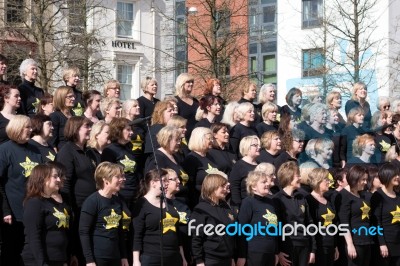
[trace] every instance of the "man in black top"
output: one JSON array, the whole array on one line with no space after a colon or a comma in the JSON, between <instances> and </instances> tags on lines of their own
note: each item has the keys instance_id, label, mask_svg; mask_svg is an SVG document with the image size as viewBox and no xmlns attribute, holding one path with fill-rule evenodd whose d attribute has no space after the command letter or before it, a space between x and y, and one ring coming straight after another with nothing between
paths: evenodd
<instances>
[{"instance_id":1,"label":"man in black top","mask_svg":"<svg viewBox=\"0 0 400 266\"><path fill-rule=\"evenodd\" d=\"M1 54L0 55L0 84L8 84L8 82L3 79L3 77L6 73L7 68L8 60L6 57Z\"/></svg>"}]
</instances>

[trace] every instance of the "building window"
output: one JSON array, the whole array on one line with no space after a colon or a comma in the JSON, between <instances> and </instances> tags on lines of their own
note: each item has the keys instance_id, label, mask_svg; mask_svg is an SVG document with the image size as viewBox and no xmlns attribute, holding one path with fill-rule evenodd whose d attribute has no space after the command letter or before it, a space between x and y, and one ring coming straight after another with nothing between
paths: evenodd
<instances>
[{"instance_id":1,"label":"building window","mask_svg":"<svg viewBox=\"0 0 400 266\"><path fill-rule=\"evenodd\" d=\"M230 18L231 14L229 10L219 10L221 11L217 11L216 16L215 25L217 32L217 37L221 37L226 36L229 34L230 30Z\"/></svg>"},{"instance_id":2,"label":"building window","mask_svg":"<svg viewBox=\"0 0 400 266\"><path fill-rule=\"evenodd\" d=\"M218 59L218 75L221 77L229 77L230 75L230 59L228 58L224 58L226 59Z\"/></svg>"},{"instance_id":3,"label":"building window","mask_svg":"<svg viewBox=\"0 0 400 266\"><path fill-rule=\"evenodd\" d=\"M6 4L6 22L9 23L20 23L24 22L24 0L8 0Z\"/></svg>"},{"instance_id":4,"label":"building window","mask_svg":"<svg viewBox=\"0 0 400 266\"><path fill-rule=\"evenodd\" d=\"M324 57L322 49L312 49L308 50L303 50L303 57L302 55L303 61L303 77L319 76L319 75L323 74L325 58Z\"/></svg>"},{"instance_id":5,"label":"building window","mask_svg":"<svg viewBox=\"0 0 400 266\"><path fill-rule=\"evenodd\" d=\"M323 0L303 0L302 3L303 14L302 21L302 27L305 28L316 27L322 25L323 13Z\"/></svg>"},{"instance_id":6,"label":"building window","mask_svg":"<svg viewBox=\"0 0 400 266\"><path fill-rule=\"evenodd\" d=\"M120 37L133 37L134 15L134 3L117 2L117 36Z\"/></svg>"},{"instance_id":7,"label":"building window","mask_svg":"<svg viewBox=\"0 0 400 266\"><path fill-rule=\"evenodd\" d=\"M130 65L118 65L117 70L117 78L121 85L121 99L125 100L126 99L130 99L131 95L132 83L133 67Z\"/></svg>"},{"instance_id":8,"label":"building window","mask_svg":"<svg viewBox=\"0 0 400 266\"><path fill-rule=\"evenodd\" d=\"M85 1L75 0L69 0L68 3L68 25L69 31L70 33L74 33L81 34L85 32L85 24L86 20L85 9L86 11Z\"/></svg>"}]
</instances>

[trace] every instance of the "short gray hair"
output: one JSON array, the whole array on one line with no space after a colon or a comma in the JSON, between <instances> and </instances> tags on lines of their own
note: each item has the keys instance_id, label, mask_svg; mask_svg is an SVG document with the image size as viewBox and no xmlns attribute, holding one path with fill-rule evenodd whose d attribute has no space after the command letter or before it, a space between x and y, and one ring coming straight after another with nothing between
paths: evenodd
<instances>
[{"instance_id":1,"label":"short gray hair","mask_svg":"<svg viewBox=\"0 0 400 266\"><path fill-rule=\"evenodd\" d=\"M24 76L26 71L30 65L36 66L37 67L38 65L36 61L34 59L28 58L29 59L25 59L21 64L19 68L20 74L20 75L24 80Z\"/></svg>"}]
</instances>

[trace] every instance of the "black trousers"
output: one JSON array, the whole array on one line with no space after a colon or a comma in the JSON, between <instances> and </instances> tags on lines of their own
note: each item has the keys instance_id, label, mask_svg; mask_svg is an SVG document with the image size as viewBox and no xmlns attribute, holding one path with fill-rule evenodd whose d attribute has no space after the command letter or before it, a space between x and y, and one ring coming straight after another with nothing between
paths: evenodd
<instances>
[{"instance_id":1,"label":"black trousers","mask_svg":"<svg viewBox=\"0 0 400 266\"><path fill-rule=\"evenodd\" d=\"M335 248L333 247L317 247L317 249L315 261L315 266L333 266L334 264L334 260Z\"/></svg>"},{"instance_id":2,"label":"black trousers","mask_svg":"<svg viewBox=\"0 0 400 266\"><path fill-rule=\"evenodd\" d=\"M96 263L96 266L120 266L121 264L121 259L95 259Z\"/></svg>"},{"instance_id":3,"label":"black trousers","mask_svg":"<svg viewBox=\"0 0 400 266\"><path fill-rule=\"evenodd\" d=\"M369 265L371 257L371 245L355 245L357 256L355 259L352 259L348 258L348 266L362 266ZM347 248L346 250L346 255L347 253Z\"/></svg>"},{"instance_id":4,"label":"black trousers","mask_svg":"<svg viewBox=\"0 0 400 266\"><path fill-rule=\"evenodd\" d=\"M289 258L288 258L291 262L291 266L306 266L310 265L308 264L310 252L308 247L306 246L292 246L292 249L288 252Z\"/></svg>"},{"instance_id":5,"label":"black trousers","mask_svg":"<svg viewBox=\"0 0 400 266\"><path fill-rule=\"evenodd\" d=\"M144 266L157 266L161 265L161 257L146 255L142 254L140 257L141 265ZM179 253L177 253L170 256L164 256L163 259L163 265L170 265L182 266L182 259Z\"/></svg>"},{"instance_id":6,"label":"black trousers","mask_svg":"<svg viewBox=\"0 0 400 266\"><path fill-rule=\"evenodd\" d=\"M275 266L275 254L271 253L266 253L252 252L248 252L246 262L247 262L247 266L261 266L259 265L266 266Z\"/></svg>"},{"instance_id":7,"label":"black trousers","mask_svg":"<svg viewBox=\"0 0 400 266\"><path fill-rule=\"evenodd\" d=\"M2 253L1 260L1 265L24 265L21 257L21 253L23 249L24 245L24 226L22 222L13 221L11 225L2 223L2 238L1 255Z\"/></svg>"}]
</instances>

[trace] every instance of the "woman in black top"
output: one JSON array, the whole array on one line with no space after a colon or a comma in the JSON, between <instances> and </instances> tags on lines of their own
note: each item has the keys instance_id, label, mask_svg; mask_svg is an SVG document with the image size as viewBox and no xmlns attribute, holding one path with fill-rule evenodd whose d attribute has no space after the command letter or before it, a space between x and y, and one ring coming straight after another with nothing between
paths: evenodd
<instances>
[{"instance_id":1,"label":"woman in black top","mask_svg":"<svg viewBox=\"0 0 400 266\"><path fill-rule=\"evenodd\" d=\"M279 155L282 149L282 142L280 137L277 131L276 130L272 130L264 133L261 138L261 144L262 148L260 152L260 156L257 159L257 163L266 162L273 164L274 165L275 164L275 160Z\"/></svg>"},{"instance_id":2,"label":"woman in black top","mask_svg":"<svg viewBox=\"0 0 400 266\"><path fill-rule=\"evenodd\" d=\"M290 161L294 161L297 162L298 155L303 151L304 145L304 136L305 138L304 132L295 128L290 132L286 133L281 139L283 146L283 147L285 151L280 153L280 155L275 159L275 163L274 164L277 170L278 171L281 165L286 162Z\"/></svg>"},{"instance_id":3,"label":"woman in black top","mask_svg":"<svg viewBox=\"0 0 400 266\"><path fill-rule=\"evenodd\" d=\"M38 148L42 156L43 162L54 161L55 159L56 153L53 147L48 144L49 139L53 136L53 128L51 120L49 116L42 114L37 114L31 118L32 128L32 137L29 141L29 143Z\"/></svg>"},{"instance_id":4,"label":"woman in black top","mask_svg":"<svg viewBox=\"0 0 400 266\"><path fill-rule=\"evenodd\" d=\"M228 125L221 123L215 123L211 126L211 130L213 135L213 140L212 149L209 150L207 155L210 160L214 163L219 170L223 172L229 176L233 166L237 159L237 155L232 152L228 149L229 144L229 140Z\"/></svg>"},{"instance_id":5,"label":"woman in black top","mask_svg":"<svg viewBox=\"0 0 400 266\"><path fill-rule=\"evenodd\" d=\"M90 137L87 143L88 150L87 151L87 156L93 160L95 162L96 166L100 164L101 162L101 156L105 148L110 142L109 136L110 132L110 128L109 124L107 124L103 121L101 120L94 124L93 125L90 133Z\"/></svg>"},{"instance_id":6,"label":"woman in black top","mask_svg":"<svg viewBox=\"0 0 400 266\"><path fill-rule=\"evenodd\" d=\"M356 265L358 266L369 265L371 254L371 246L373 243L372 237L364 234L357 234L353 233L353 229L358 229L363 226L368 228L371 224L370 217L370 203L360 191L363 191L367 182L368 176L368 172L366 168L360 165L356 165L350 168L346 177L349 186L342 190L341 189L340 195L336 198L337 206L339 207L338 214L340 224L348 224L349 231L345 236L346 247L348 259L348 265Z\"/></svg>"},{"instance_id":7,"label":"woman in black top","mask_svg":"<svg viewBox=\"0 0 400 266\"><path fill-rule=\"evenodd\" d=\"M375 152L376 146L375 140L374 140L373 136L372 136L368 134L364 134L356 137L353 142L352 147L353 148L352 157L348 159L346 166L346 167L350 168L352 165L359 164L368 164L375 163L372 159Z\"/></svg>"},{"instance_id":8,"label":"woman in black top","mask_svg":"<svg viewBox=\"0 0 400 266\"><path fill-rule=\"evenodd\" d=\"M353 89L352 98L346 102L345 107L346 116L347 115L349 116L350 111L355 108L360 108L363 110L362 112L364 116L364 121L363 127L367 130L369 129L371 124L370 125L372 115L371 114L370 106L367 100L367 87L365 83L361 82L356 82L353 87Z\"/></svg>"},{"instance_id":9,"label":"woman in black top","mask_svg":"<svg viewBox=\"0 0 400 266\"><path fill-rule=\"evenodd\" d=\"M26 183L30 175L33 168L37 165L43 162L40 152L35 147L28 143L32 129L29 117L22 115L16 115L10 121L6 128L6 132L10 140L0 146L0 191L2 198L3 229L2 250L2 260L5 265L14 265L19 261L24 242L23 227L23 200L25 196L26 189Z\"/></svg>"},{"instance_id":10,"label":"woman in black top","mask_svg":"<svg viewBox=\"0 0 400 266\"><path fill-rule=\"evenodd\" d=\"M103 265L118 266L128 266L127 253L124 240L122 219L123 215L123 205L117 194L122 187L125 179L123 168L119 165L108 162L103 162L96 168L95 177L96 185L98 191L89 196L84 202L82 206L79 224L79 233L82 247L87 266Z\"/></svg>"},{"instance_id":11,"label":"woman in black top","mask_svg":"<svg viewBox=\"0 0 400 266\"><path fill-rule=\"evenodd\" d=\"M100 104L100 108L102 115L105 118L101 120L103 120L107 123L109 123L115 118L120 117L121 113L121 102L118 98L114 97L106 97L101 100Z\"/></svg>"},{"instance_id":12,"label":"woman in black top","mask_svg":"<svg viewBox=\"0 0 400 266\"><path fill-rule=\"evenodd\" d=\"M5 142L9 139L6 133L6 127L9 122L16 114L17 109L21 106L21 99L19 90L15 86L2 84L0 86L0 140L0 144Z\"/></svg>"},{"instance_id":13,"label":"woman in black top","mask_svg":"<svg viewBox=\"0 0 400 266\"><path fill-rule=\"evenodd\" d=\"M336 240L336 236L332 236L324 232L327 226L337 224L337 216L334 204L327 199L323 194L329 191L330 180L329 177L329 171L322 168L314 168L309 174L309 183L312 189L311 194L306 197L310 210L310 214L315 224L320 225L325 235L319 233L315 235L317 246L317 250L315 260L315 266L333 266L335 260L337 260L339 256Z\"/></svg>"},{"instance_id":14,"label":"woman in black top","mask_svg":"<svg viewBox=\"0 0 400 266\"><path fill-rule=\"evenodd\" d=\"M177 77L175 86L176 90L175 93L178 100L177 104L178 108L178 115L179 115L187 119L187 127L186 138L189 140L191 133L194 128L196 123L195 117L199 104L196 98L191 95L192 93L194 82L194 77L187 73L182 73Z\"/></svg>"},{"instance_id":15,"label":"woman in black top","mask_svg":"<svg viewBox=\"0 0 400 266\"><path fill-rule=\"evenodd\" d=\"M22 83L18 86L21 96L21 104L18 110L18 114L23 114L28 116L32 116L36 114L36 108L39 103L39 98L43 97L44 93L43 89L35 86L35 82L38 77L38 65L36 61L30 58L24 60L21 64L19 69L20 71L20 75L23 79Z\"/></svg>"},{"instance_id":16,"label":"woman in black top","mask_svg":"<svg viewBox=\"0 0 400 266\"><path fill-rule=\"evenodd\" d=\"M180 187L179 192L177 196L183 200L187 203L189 196L189 190L188 185L189 178L188 174L184 171L182 166L178 162L175 156L179 151L181 140L181 132L177 128L170 126L166 126L160 130L160 131L157 135L157 140L161 147L156 150L154 154L147 158L145 169L145 173L153 169L157 168L156 162L158 164L158 168L170 168L174 170L180 181Z\"/></svg>"},{"instance_id":17,"label":"woman in black top","mask_svg":"<svg viewBox=\"0 0 400 266\"><path fill-rule=\"evenodd\" d=\"M275 194L273 198L276 204L278 220L284 224L289 224L294 225L295 223L307 226L313 223L312 217L310 216L308 203L302 194L298 192L300 185L300 173L296 162L291 161L283 164L279 169L277 174L282 190ZM279 261L282 266L293 265L304 266L315 261L316 246L315 239L313 236L306 235L300 226L297 231L296 235L289 236L287 240L280 242L280 246Z\"/></svg>"},{"instance_id":18,"label":"woman in black top","mask_svg":"<svg viewBox=\"0 0 400 266\"><path fill-rule=\"evenodd\" d=\"M341 132L340 143L340 159L342 163L342 167L344 167L346 162L352 157L352 148L353 142L357 136L364 134L364 130L362 126L364 122L364 114L362 108L354 108L349 112L346 127L343 128Z\"/></svg>"},{"instance_id":19,"label":"woman in black top","mask_svg":"<svg viewBox=\"0 0 400 266\"><path fill-rule=\"evenodd\" d=\"M236 218L234 212L225 201L228 191L229 182L226 178L217 174L209 174L204 180L201 190L201 199L194 209L191 216L190 226L193 230L191 231L192 239L192 253L196 265L208 265L229 266L234 265L234 251L236 239L232 236L226 234L221 236L216 234L209 235L204 233L203 227L198 230L198 235L195 228L199 225L212 225L216 226L222 224L227 225L235 222Z\"/></svg>"},{"instance_id":20,"label":"woman in black top","mask_svg":"<svg viewBox=\"0 0 400 266\"><path fill-rule=\"evenodd\" d=\"M68 260L67 252L70 217L72 217L72 213L69 207L64 203L60 203L52 198L52 194L57 194L61 184L61 179L56 168L48 165L39 165L33 168L27 183L27 192L24 207L23 221L25 228L25 245L22 254L25 266L47 265L52 266L66 265Z\"/></svg>"},{"instance_id":21,"label":"woman in black top","mask_svg":"<svg viewBox=\"0 0 400 266\"><path fill-rule=\"evenodd\" d=\"M383 229L384 234L376 236L380 247L380 254L383 259L382 265L400 265L400 220L398 219L400 214L399 208L400 204L400 195L394 191L394 187L399 186L400 182L399 173L399 169L389 163L385 163L379 170L378 175L383 186L376 191L372 196L371 201L371 206L372 220L374 225L379 226Z\"/></svg>"},{"instance_id":22,"label":"woman in black top","mask_svg":"<svg viewBox=\"0 0 400 266\"><path fill-rule=\"evenodd\" d=\"M100 92L96 90L88 90L83 93L83 100L85 104L85 109L83 115L89 119L94 123L98 122L99 118L95 115L100 111L100 103L102 98Z\"/></svg>"},{"instance_id":23,"label":"woman in black top","mask_svg":"<svg viewBox=\"0 0 400 266\"><path fill-rule=\"evenodd\" d=\"M40 99L40 101L37 107L37 114L43 114L48 116L56 110L54 110L53 95L49 94L50 93L45 93Z\"/></svg>"},{"instance_id":24,"label":"woman in black top","mask_svg":"<svg viewBox=\"0 0 400 266\"><path fill-rule=\"evenodd\" d=\"M279 125L279 122L277 122L278 106L275 104L271 102L266 102L262 107L261 112L261 116L262 114L263 121L256 126L257 132L259 137L261 138L261 137L265 132L277 130Z\"/></svg>"},{"instance_id":25,"label":"woman in black top","mask_svg":"<svg viewBox=\"0 0 400 266\"><path fill-rule=\"evenodd\" d=\"M300 89L296 88L291 88L287 93L285 98L287 103L287 105L282 106L281 109L281 115L282 117L285 113L291 116L291 118L295 121L299 121L301 116L301 111L300 107L302 100L302 93Z\"/></svg>"},{"instance_id":26,"label":"woman in black top","mask_svg":"<svg viewBox=\"0 0 400 266\"><path fill-rule=\"evenodd\" d=\"M246 180L246 186L248 195L242 202L241 208L238 215L238 222L243 225L248 224L254 225L259 223L274 226L278 226L278 219L276 213L275 204L273 200L269 197L270 193L270 188L273 184L272 177L262 172L250 171ZM244 266L246 261L248 266L271 265L275 265L275 263L278 259L278 242L277 237L270 236L268 235L257 235L248 241L246 241L246 236L241 236L239 244L239 252L237 266Z\"/></svg>"},{"instance_id":27,"label":"woman in black top","mask_svg":"<svg viewBox=\"0 0 400 266\"><path fill-rule=\"evenodd\" d=\"M342 102L341 93L338 91L330 91L326 97L326 104L329 109L330 110L334 111L337 113L338 119L339 124L344 125L346 122L343 118L339 111L340 110L342 106Z\"/></svg>"},{"instance_id":28,"label":"woman in black top","mask_svg":"<svg viewBox=\"0 0 400 266\"><path fill-rule=\"evenodd\" d=\"M202 98L201 98L199 103L199 107L203 112L203 118L197 123L196 123L195 127L205 127L210 128L213 123L218 122L216 119L220 114L221 112L221 103L218 97L211 95L207 95Z\"/></svg>"},{"instance_id":29,"label":"woman in black top","mask_svg":"<svg viewBox=\"0 0 400 266\"><path fill-rule=\"evenodd\" d=\"M151 77L145 77L141 82L141 88L144 94L137 99L140 108L140 112L139 117L142 118L150 116L152 116L153 111L156 103L160 101L159 99L155 98L155 97L157 93L158 83L156 79Z\"/></svg>"},{"instance_id":30,"label":"woman in black top","mask_svg":"<svg viewBox=\"0 0 400 266\"><path fill-rule=\"evenodd\" d=\"M54 94L54 105L55 111L50 116L54 128L52 137L48 143L53 146L57 151L61 151L60 150L67 140L65 139L64 132L64 128L67 122L67 120L73 116L72 111L74 104L75 99L75 95L71 87L66 86L62 86L57 88Z\"/></svg>"},{"instance_id":31,"label":"woman in black top","mask_svg":"<svg viewBox=\"0 0 400 266\"><path fill-rule=\"evenodd\" d=\"M254 106L250 103L242 103L237 107L236 112L240 121L235 126L231 128L229 135L230 135L230 148L234 153L239 155L239 144L242 138L252 135L257 135L257 131L252 125L253 121L254 123L255 115Z\"/></svg>"},{"instance_id":32,"label":"woman in black top","mask_svg":"<svg viewBox=\"0 0 400 266\"><path fill-rule=\"evenodd\" d=\"M133 226L134 230L133 255L134 265L140 265L144 266L151 265L160 265L162 259L165 266L166 265L186 266L186 262L184 258L183 250L179 240L179 231L178 222L180 217L176 209L167 202L168 207L162 201L162 233L160 230L161 198L160 182L164 182L164 188L169 183L167 171L161 169L160 171L156 170L152 170L147 173L141 183L139 198L135 205L133 213ZM160 245L162 240L162 250Z\"/></svg>"},{"instance_id":33,"label":"woman in black top","mask_svg":"<svg viewBox=\"0 0 400 266\"><path fill-rule=\"evenodd\" d=\"M239 210L242 200L247 196L245 181L246 183L246 178L249 172L254 170L257 165L256 159L260 154L260 141L256 135L244 137L241 141L239 148L242 158L234 164L231 173L229 177L230 186L231 190L231 205Z\"/></svg>"},{"instance_id":34,"label":"woman in black top","mask_svg":"<svg viewBox=\"0 0 400 266\"><path fill-rule=\"evenodd\" d=\"M197 203L199 199L201 187L204 179L208 172L217 167L207 156L208 151L212 148L212 133L210 129L202 127L199 127L194 129L188 146L191 151L186 157L182 165L186 172L189 176L189 189L191 198L190 199L190 207L194 207Z\"/></svg>"},{"instance_id":35,"label":"woman in black top","mask_svg":"<svg viewBox=\"0 0 400 266\"><path fill-rule=\"evenodd\" d=\"M334 109L329 109L327 113L327 122L325 126L325 132L329 135L331 140L333 141L334 145L331 165L334 167L341 167L340 156L340 136L343 124L339 125L339 120L338 111Z\"/></svg>"},{"instance_id":36,"label":"woman in black top","mask_svg":"<svg viewBox=\"0 0 400 266\"><path fill-rule=\"evenodd\" d=\"M101 155L101 160L102 162L106 161L118 164L123 166L126 179L124 185L119 193L125 200L129 208L132 208L138 189L139 180L144 166L138 163L137 159L132 150L131 137L133 133L128 120L125 118L114 118L109 125L110 127L110 132L109 136L111 143L107 146L106 146Z\"/></svg>"},{"instance_id":37,"label":"woman in black top","mask_svg":"<svg viewBox=\"0 0 400 266\"><path fill-rule=\"evenodd\" d=\"M187 141L185 135L187 128L186 130L187 119L184 118L178 115L173 115L168 121L167 126L172 126L178 129L181 133L181 138L180 147L178 153L175 154L178 164L182 164L186 156L189 154L190 150L189 150Z\"/></svg>"},{"instance_id":38,"label":"woman in black top","mask_svg":"<svg viewBox=\"0 0 400 266\"><path fill-rule=\"evenodd\" d=\"M306 140L308 140L318 138L329 138L331 137L328 133L325 128L325 126L327 122L327 115L328 111L326 106L325 105L320 103L317 103L312 105L309 109L309 124L310 126L306 132L305 130L306 136Z\"/></svg>"},{"instance_id":39,"label":"woman in black top","mask_svg":"<svg viewBox=\"0 0 400 266\"><path fill-rule=\"evenodd\" d=\"M143 152L145 136L145 132L147 131L147 127L146 123L151 121L143 121L145 122L132 125L131 126L133 132L131 140L132 145L132 149L137 156L142 156ZM127 99L122 105L121 117L123 117L127 119L131 122L139 118L140 112L140 107L138 101L134 99Z\"/></svg>"},{"instance_id":40,"label":"woman in black top","mask_svg":"<svg viewBox=\"0 0 400 266\"><path fill-rule=\"evenodd\" d=\"M86 105L84 100L83 99L82 91L78 90L78 86L80 82L80 72L78 68L76 67L70 67L63 70L63 80L65 83L65 85L73 89L73 93L75 94L75 98L74 107L72 110L75 116L82 116L84 112L85 108Z\"/></svg>"},{"instance_id":41,"label":"woman in black top","mask_svg":"<svg viewBox=\"0 0 400 266\"><path fill-rule=\"evenodd\" d=\"M222 97L222 91L221 82L219 79L215 78L211 78L207 80L204 92L204 95L212 95L217 97L218 98L221 105L221 108L220 115L217 116L216 121L221 121L223 116L224 110L224 108L227 103Z\"/></svg>"}]
</instances>

